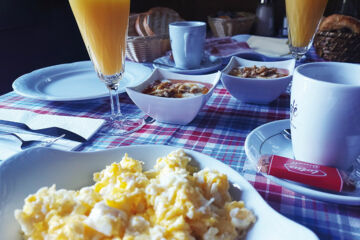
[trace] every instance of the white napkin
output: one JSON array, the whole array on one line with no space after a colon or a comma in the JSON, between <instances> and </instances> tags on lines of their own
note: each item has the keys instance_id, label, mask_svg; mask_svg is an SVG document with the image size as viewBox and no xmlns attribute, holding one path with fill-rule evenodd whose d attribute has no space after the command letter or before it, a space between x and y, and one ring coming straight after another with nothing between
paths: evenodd
<instances>
[{"instance_id":1,"label":"white napkin","mask_svg":"<svg viewBox=\"0 0 360 240\"><path fill-rule=\"evenodd\" d=\"M275 38L269 37L255 36L251 36L247 41L248 45L255 51L262 54L270 56L278 57L282 56L287 55L291 52L290 51L287 43L288 39L284 38Z\"/></svg>"},{"instance_id":2,"label":"white napkin","mask_svg":"<svg viewBox=\"0 0 360 240\"><path fill-rule=\"evenodd\" d=\"M38 114L30 111L6 109L0 109L0 120L4 120L14 122L26 124L30 128L34 130L52 127L59 127L70 131L88 139L104 124L105 120L101 119L82 118L78 117L42 114ZM21 144L19 140L12 136L0 134L0 160L4 160L21 150L20 146ZM65 150L72 150L81 144L81 142L73 141L66 139L60 139L50 147ZM39 135L23 133L18 133L19 136L25 140L44 140L46 137Z\"/></svg>"}]
</instances>

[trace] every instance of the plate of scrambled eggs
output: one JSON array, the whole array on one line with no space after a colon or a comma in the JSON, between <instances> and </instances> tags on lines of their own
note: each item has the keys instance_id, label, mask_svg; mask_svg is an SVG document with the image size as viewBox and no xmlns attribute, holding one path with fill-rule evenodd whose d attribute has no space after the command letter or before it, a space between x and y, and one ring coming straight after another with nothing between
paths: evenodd
<instances>
[{"instance_id":1,"label":"plate of scrambled eggs","mask_svg":"<svg viewBox=\"0 0 360 240\"><path fill-rule=\"evenodd\" d=\"M53 239L140 240L144 239L157 240L176 239L203 240L262 239L318 239L313 233L304 227L285 218L269 207L252 186L234 170L219 161L200 153L168 146L150 145L128 146L110 150L84 153L68 152L45 148L36 148L25 151L0 164L0 227L1 239L8 240L32 239Z\"/></svg>"}]
</instances>

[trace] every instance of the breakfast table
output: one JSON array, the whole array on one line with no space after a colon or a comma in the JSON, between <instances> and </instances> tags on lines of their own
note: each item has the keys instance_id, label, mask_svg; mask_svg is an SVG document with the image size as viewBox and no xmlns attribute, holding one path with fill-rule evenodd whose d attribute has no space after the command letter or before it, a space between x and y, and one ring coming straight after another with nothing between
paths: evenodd
<instances>
[{"instance_id":1,"label":"breakfast table","mask_svg":"<svg viewBox=\"0 0 360 240\"><path fill-rule=\"evenodd\" d=\"M225 163L240 173L245 179L249 181L271 207L288 218L310 229L321 239L360 239L360 210L359 206L344 205L317 200L292 191L275 183L258 173L253 163L248 160L244 148L244 143L247 136L252 130L266 123L283 119L288 119L290 114L290 98L288 93L282 94L279 98L267 105L248 104L238 101L230 95L220 82L215 89L213 94L194 120L185 126L161 123L156 121L148 123L139 130L128 135L122 136L110 136L95 134L87 141L78 146L75 151L86 152L95 151L129 145L142 145L146 144L169 145L201 152ZM10 92L0 97L0 108L29 111L37 113L44 114L90 118L102 118L109 110L108 97L82 101L45 101L23 97L14 92ZM123 111L136 107L125 93L120 95ZM320 61L312 49L308 54L308 61Z\"/></svg>"}]
</instances>

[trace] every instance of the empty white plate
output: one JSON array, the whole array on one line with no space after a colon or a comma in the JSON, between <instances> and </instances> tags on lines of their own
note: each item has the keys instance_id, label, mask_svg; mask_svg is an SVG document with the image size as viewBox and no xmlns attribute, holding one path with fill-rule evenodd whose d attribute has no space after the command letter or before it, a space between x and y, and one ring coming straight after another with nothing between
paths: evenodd
<instances>
[{"instance_id":1,"label":"empty white plate","mask_svg":"<svg viewBox=\"0 0 360 240\"><path fill-rule=\"evenodd\" d=\"M72 101L93 99L108 96L109 92L104 83L98 78L91 61L83 61L73 63L56 65L40 69L34 71L19 77L14 81L13 86L14 91L20 95L31 98L43 100L56 101ZM123 79L120 80L119 91L120 93L125 92L125 87L136 85L143 81L151 74L152 70L142 64L127 61L125 64L125 73Z\"/></svg>"}]
</instances>

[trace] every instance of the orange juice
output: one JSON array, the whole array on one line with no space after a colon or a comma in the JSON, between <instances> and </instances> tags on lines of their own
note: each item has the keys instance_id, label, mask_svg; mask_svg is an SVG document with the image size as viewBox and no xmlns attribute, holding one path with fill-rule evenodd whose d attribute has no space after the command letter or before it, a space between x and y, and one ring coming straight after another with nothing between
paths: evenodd
<instances>
[{"instance_id":1,"label":"orange juice","mask_svg":"<svg viewBox=\"0 0 360 240\"><path fill-rule=\"evenodd\" d=\"M292 46L297 47L306 47L310 43L326 7L327 0L286 0L286 11L290 32L289 31Z\"/></svg>"},{"instance_id":2,"label":"orange juice","mask_svg":"<svg viewBox=\"0 0 360 240\"><path fill-rule=\"evenodd\" d=\"M113 75L122 71L125 55L126 41L130 3L130 0L69 0L71 8L75 17L82 36L90 56L98 72L105 75Z\"/></svg>"}]
</instances>

